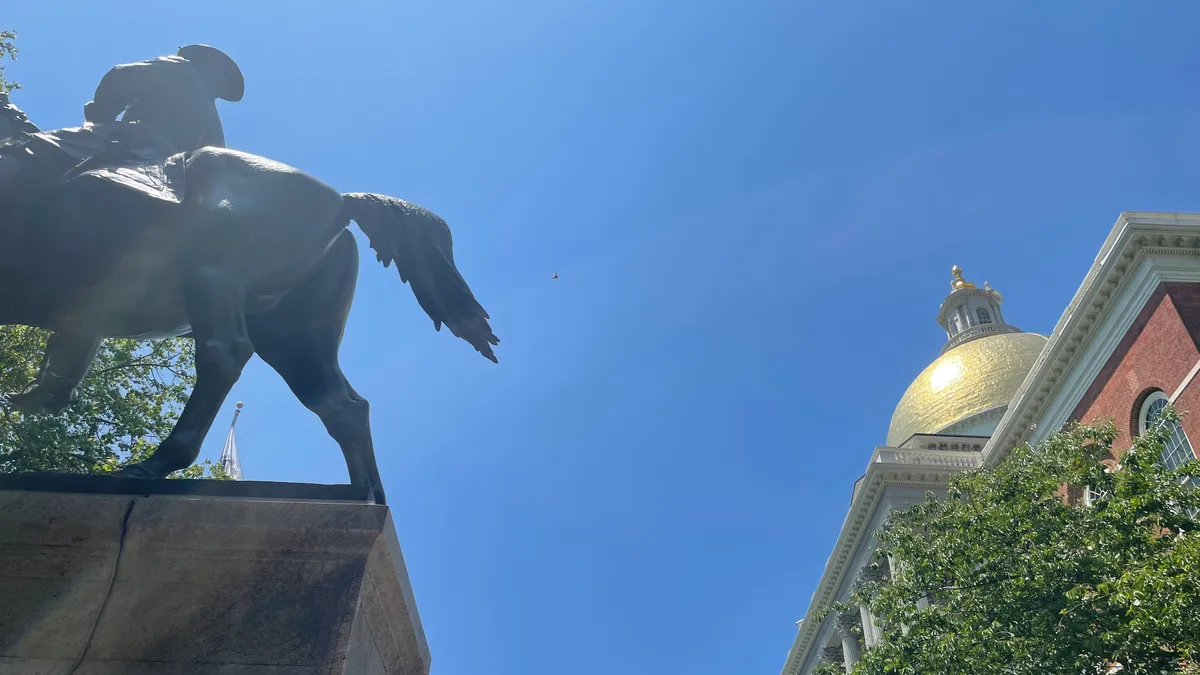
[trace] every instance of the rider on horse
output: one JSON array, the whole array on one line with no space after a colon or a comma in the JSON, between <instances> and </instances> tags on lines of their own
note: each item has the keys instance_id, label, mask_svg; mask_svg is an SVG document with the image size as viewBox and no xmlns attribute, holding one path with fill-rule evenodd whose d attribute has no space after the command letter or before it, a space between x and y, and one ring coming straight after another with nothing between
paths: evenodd
<instances>
[{"instance_id":1,"label":"rider on horse","mask_svg":"<svg viewBox=\"0 0 1200 675\"><path fill-rule=\"evenodd\" d=\"M226 54L208 45L190 45L179 49L177 54L114 67L101 79L92 101L84 106L85 126L40 132L5 100L0 100L0 110L8 123L0 126L19 135L0 145L0 197L44 184L56 177L70 177L90 170L126 166L147 174L140 179L109 173L108 178L160 194L168 200L174 200L171 176L176 172L166 164L171 156L209 146L225 147L224 133L215 102L217 98L235 102L243 98L244 80L238 65ZM31 170L26 172L13 165L13 161ZM14 142L25 149L14 153Z\"/></svg>"},{"instance_id":2,"label":"rider on horse","mask_svg":"<svg viewBox=\"0 0 1200 675\"><path fill-rule=\"evenodd\" d=\"M241 101L244 91L244 80L238 65L225 53L207 45L190 45L179 49L178 54L114 67L100 81L92 101L84 107L85 120L94 124L111 123L124 112L123 121L138 123L139 135L146 133L168 143L174 152L190 151L207 146L225 147L225 139L215 102L218 98L233 102Z\"/></svg>"},{"instance_id":3,"label":"rider on horse","mask_svg":"<svg viewBox=\"0 0 1200 675\"><path fill-rule=\"evenodd\" d=\"M31 134L27 139L25 161L31 170L20 181L29 186L44 185L47 179L72 178L88 172L168 201L178 201L182 198L179 167L173 156L208 146L225 147L225 137L215 101L219 98L235 102L244 96L244 79L237 64L221 51L207 45L188 45L173 55L114 67L101 79L92 101L84 105L85 126ZM7 191L19 191L21 185L9 182Z\"/></svg>"}]
</instances>

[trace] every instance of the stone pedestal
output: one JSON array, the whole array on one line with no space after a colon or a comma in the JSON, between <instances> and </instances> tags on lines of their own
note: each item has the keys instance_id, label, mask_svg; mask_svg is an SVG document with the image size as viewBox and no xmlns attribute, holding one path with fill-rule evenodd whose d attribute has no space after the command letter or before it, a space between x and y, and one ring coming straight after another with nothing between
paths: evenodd
<instances>
[{"instance_id":1,"label":"stone pedestal","mask_svg":"<svg viewBox=\"0 0 1200 675\"><path fill-rule=\"evenodd\" d=\"M350 487L209 481L141 481L94 477L28 477L0 476L0 675L428 675L430 656L388 508L366 503L364 494Z\"/></svg>"}]
</instances>

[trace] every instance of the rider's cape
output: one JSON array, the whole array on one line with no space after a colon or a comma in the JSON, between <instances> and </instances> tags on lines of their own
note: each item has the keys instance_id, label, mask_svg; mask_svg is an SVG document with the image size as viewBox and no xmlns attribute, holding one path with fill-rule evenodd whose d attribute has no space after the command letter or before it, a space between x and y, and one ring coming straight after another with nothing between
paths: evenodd
<instances>
[{"instance_id":1,"label":"rider's cape","mask_svg":"<svg viewBox=\"0 0 1200 675\"><path fill-rule=\"evenodd\" d=\"M186 195L184 164L185 153L176 152L172 145L138 128L137 123L114 122L88 126L33 133L27 148L36 154L38 145L49 145L79 162L64 178L70 180L85 178L104 180L141 193L152 198L173 203L181 203Z\"/></svg>"}]
</instances>

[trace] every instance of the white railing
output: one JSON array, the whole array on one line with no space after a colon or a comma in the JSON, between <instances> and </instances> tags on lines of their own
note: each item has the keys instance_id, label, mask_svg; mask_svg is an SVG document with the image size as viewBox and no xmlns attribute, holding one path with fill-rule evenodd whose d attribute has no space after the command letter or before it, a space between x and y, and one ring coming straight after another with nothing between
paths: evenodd
<instances>
[{"instance_id":1,"label":"white railing","mask_svg":"<svg viewBox=\"0 0 1200 675\"><path fill-rule=\"evenodd\" d=\"M957 346L979 337L996 334L1017 333L1021 331L1013 326L1006 324L983 324L970 327L950 338L942 350L942 354Z\"/></svg>"},{"instance_id":2,"label":"white railing","mask_svg":"<svg viewBox=\"0 0 1200 675\"><path fill-rule=\"evenodd\" d=\"M982 464L982 453L974 451L911 450L906 449L880 448L877 452L875 462L903 465L914 465L968 469L979 468Z\"/></svg>"}]
</instances>

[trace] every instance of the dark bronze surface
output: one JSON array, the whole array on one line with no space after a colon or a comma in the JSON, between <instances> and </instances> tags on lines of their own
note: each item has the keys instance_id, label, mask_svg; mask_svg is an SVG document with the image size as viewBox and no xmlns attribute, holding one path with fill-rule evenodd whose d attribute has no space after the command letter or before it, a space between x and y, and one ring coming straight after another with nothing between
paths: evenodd
<instances>
[{"instance_id":1,"label":"dark bronze surface","mask_svg":"<svg viewBox=\"0 0 1200 675\"><path fill-rule=\"evenodd\" d=\"M27 411L60 411L88 369L100 339L107 337L161 338L186 335L196 340L196 385L174 430L148 460L124 470L127 477L154 479L192 464L219 408L251 355L256 353L279 373L302 403L319 416L345 456L352 484L370 487L378 504L385 501L370 433L368 402L355 392L338 366L339 348L358 273L358 249L347 225L356 221L385 267L393 263L439 331L442 324L493 362L497 341L485 313L454 264L450 229L440 217L416 205L383 195L339 192L306 173L267 158L225 148L213 99L241 96L240 70L201 48L218 65L199 75L187 59L177 55L115 68L98 87L85 127L42 133L0 94L0 289L0 324L32 325L54 332L38 379L30 390L10 396L9 404Z\"/></svg>"}]
</instances>

